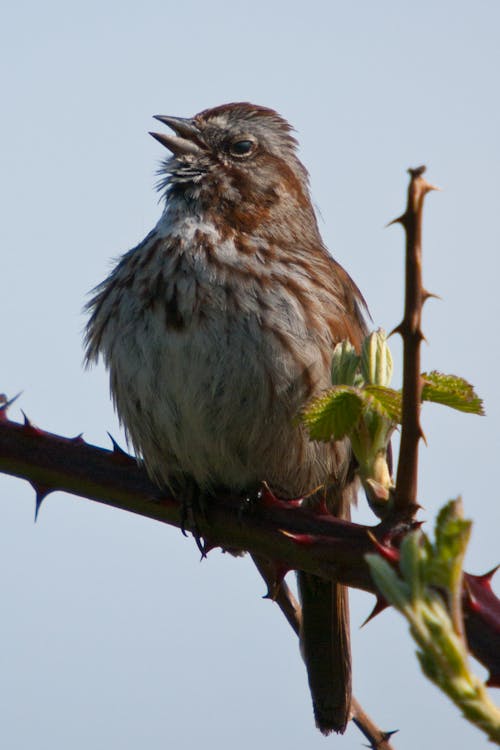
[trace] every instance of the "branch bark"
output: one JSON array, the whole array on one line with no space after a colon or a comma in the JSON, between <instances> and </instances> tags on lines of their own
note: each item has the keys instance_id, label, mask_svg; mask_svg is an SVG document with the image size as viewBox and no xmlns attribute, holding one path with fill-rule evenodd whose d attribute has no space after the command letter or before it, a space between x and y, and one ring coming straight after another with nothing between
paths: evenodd
<instances>
[{"instance_id":1,"label":"branch bark","mask_svg":"<svg viewBox=\"0 0 500 750\"><path fill-rule=\"evenodd\" d=\"M403 320L393 332L399 332L403 339L403 381L401 441L394 498L394 515L401 521L412 521L419 508L417 501L418 467L418 446L423 434L420 422L421 397L423 384L421 375L420 358L421 343L424 338L421 326L422 310L424 302L430 295L424 290L422 282L422 227L424 198L429 191L438 189L422 178L426 167L422 166L417 168L408 170L411 177L405 213L391 223L402 223L406 234L405 293L405 308Z\"/></svg>"},{"instance_id":2,"label":"branch bark","mask_svg":"<svg viewBox=\"0 0 500 750\"><path fill-rule=\"evenodd\" d=\"M200 533L209 549L218 546L229 549L242 549L274 561L286 569L299 569L369 591L374 587L363 555L374 550L371 534L382 543L389 538L386 532L381 536L380 526L370 527L352 523L301 508L291 508L288 502L278 500L265 490L260 500L245 505L241 497L222 493L207 509L206 518L201 513L197 519ZM0 471L28 480L35 489L38 505L49 492L60 490L181 528L181 505L170 495L153 484L142 467L134 459L118 449L109 451L85 443L81 436L69 439L40 430L29 423L22 425L8 420L4 409L0 425Z\"/></svg>"},{"instance_id":3,"label":"branch bark","mask_svg":"<svg viewBox=\"0 0 500 750\"><path fill-rule=\"evenodd\" d=\"M265 559L272 575L269 579L273 587L278 587L286 570L299 569L378 595L365 561L365 554L377 550L387 555L396 565L398 558L397 546L401 538L413 526L406 524L387 528L387 522L371 527L340 520L332 516L316 515L311 511L275 499L264 493L261 501L242 511L241 497L222 495L209 508L208 517L199 519L200 530L209 548L218 547L248 550L255 556ZM35 489L38 504L51 492L60 490L179 527L181 523L181 505L172 497L160 491L133 458L116 448L111 451L86 444L81 437L69 439L40 430L29 423L19 424L8 420L6 407L0 407L0 471L27 480ZM500 601L491 589L488 576L478 577L465 573L463 603L466 630L470 651L490 672L489 685L500 685ZM287 620L294 617L291 609Z\"/></svg>"}]
</instances>

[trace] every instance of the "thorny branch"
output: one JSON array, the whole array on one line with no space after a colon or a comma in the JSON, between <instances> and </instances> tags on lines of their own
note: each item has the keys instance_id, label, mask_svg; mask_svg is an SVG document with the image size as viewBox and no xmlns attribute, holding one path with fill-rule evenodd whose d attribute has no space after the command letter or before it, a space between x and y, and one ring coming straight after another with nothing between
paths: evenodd
<instances>
[{"instance_id":1,"label":"thorny branch","mask_svg":"<svg viewBox=\"0 0 500 750\"><path fill-rule=\"evenodd\" d=\"M323 515L278 500L265 490L260 500L242 509L242 498L223 494L210 506L207 518L199 518L200 531L206 542L207 552L214 547L244 549L269 561L273 573L271 595L288 570L299 569L377 594L365 560L365 554L376 549L394 563L398 560L397 545L403 532L399 525L390 530L385 523L370 527ZM47 494L59 490L180 527L181 516L179 503L152 483L137 462L116 446L110 451L87 444L81 436L69 439L40 430L29 423L19 424L8 420L6 406L0 408L0 472L26 479L35 488L38 506ZM490 576L473 576L465 573L463 602L466 630L470 650L490 671L490 685L500 685L500 602L489 585Z\"/></svg>"},{"instance_id":2,"label":"thorny branch","mask_svg":"<svg viewBox=\"0 0 500 750\"><path fill-rule=\"evenodd\" d=\"M406 234L405 291L405 308L403 320L393 332L399 332L403 339L403 375L402 424L400 450L394 496L394 514L401 522L412 521L419 507L417 501L418 461L418 445L423 433L420 423L420 414L422 390L423 385L420 364L420 348L423 337L421 322L423 304L430 295L424 290L422 282L422 226L424 197L429 191L438 189L423 178L425 166L407 170L411 176L405 213L390 223L402 223Z\"/></svg>"},{"instance_id":3,"label":"thorny branch","mask_svg":"<svg viewBox=\"0 0 500 750\"><path fill-rule=\"evenodd\" d=\"M315 515L313 511L291 506L290 502L277 500L265 487L260 498L247 502L240 496L220 493L204 514L199 514L197 521L207 552L217 546L227 549L244 549L256 555L275 561L276 575L281 579L289 569L300 569L328 578L335 578L346 584L372 592L374 587L363 555L374 549L368 530L383 544L386 537L381 537L378 529L344 521L329 515ZM49 492L60 490L176 526L181 527L181 506L173 497L154 484L140 465L116 446L110 451L87 444L82 437L67 439L41 430L28 423L23 425L9 421L4 408L0 414L0 471L25 479L31 483L36 492L38 506Z\"/></svg>"}]
</instances>

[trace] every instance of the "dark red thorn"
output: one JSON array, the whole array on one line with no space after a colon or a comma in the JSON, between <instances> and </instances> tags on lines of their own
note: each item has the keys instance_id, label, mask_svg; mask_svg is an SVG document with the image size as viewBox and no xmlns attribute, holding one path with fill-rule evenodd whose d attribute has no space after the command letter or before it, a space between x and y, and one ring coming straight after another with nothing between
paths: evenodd
<instances>
[{"instance_id":1,"label":"dark red thorn","mask_svg":"<svg viewBox=\"0 0 500 750\"><path fill-rule=\"evenodd\" d=\"M43 502L47 495L54 491L55 488L50 488L44 485L31 482L31 484L36 494L35 503L35 509L34 522L36 523L41 506Z\"/></svg>"},{"instance_id":2,"label":"dark red thorn","mask_svg":"<svg viewBox=\"0 0 500 750\"><path fill-rule=\"evenodd\" d=\"M27 416L23 410L20 410L24 418L24 422L23 426L26 431L31 434L36 435L41 435L44 431L35 426Z\"/></svg>"},{"instance_id":3,"label":"dark red thorn","mask_svg":"<svg viewBox=\"0 0 500 750\"><path fill-rule=\"evenodd\" d=\"M311 534L301 534L290 532L286 530L280 529L279 531L284 535L291 539L298 544L304 545L308 545L313 544L317 537Z\"/></svg>"},{"instance_id":4,"label":"dark red thorn","mask_svg":"<svg viewBox=\"0 0 500 750\"><path fill-rule=\"evenodd\" d=\"M473 578L479 583L477 584L485 586L491 590L491 582L493 578L496 573L500 568L500 563L488 572L484 574L476 576L470 574L472 578Z\"/></svg>"},{"instance_id":5,"label":"dark red thorn","mask_svg":"<svg viewBox=\"0 0 500 750\"><path fill-rule=\"evenodd\" d=\"M490 674L485 684L488 687L500 688L500 675L496 675Z\"/></svg>"},{"instance_id":6,"label":"dark red thorn","mask_svg":"<svg viewBox=\"0 0 500 750\"><path fill-rule=\"evenodd\" d=\"M374 535L370 532L367 533L379 553L383 557L388 561L392 563L398 562L400 557L399 550L393 547L388 546L379 542Z\"/></svg>"},{"instance_id":7,"label":"dark red thorn","mask_svg":"<svg viewBox=\"0 0 500 750\"><path fill-rule=\"evenodd\" d=\"M269 566L273 580L268 581L268 591L262 598L275 601L277 596L278 596L280 587L285 577L291 569L289 566L275 561L269 561Z\"/></svg>"},{"instance_id":8,"label":"dark red thorn","mask_svg":"<svg viewBox=\"0 0 500 750\"><path fill-rule=\"evenodd\" d=\"M303 500L302 498L286 500L278 498L272 491L266 482L262 482L262 486L259 492L259 500L262 505L269 508L276 507L285 508L296 507L300 507Z\"/></svg>"},{"instance_id":9,"label":"dark red thorn","mask_svg":"<svg viewBox=\"0 0 500 750\"><path fill-rule=\"evenodd\" d=\"M487 574L483 576L474 576L470 574L464 573L464 584L466 592L465 604L473 613L477 614L494 629L495 633L500 637L500 601L496 594L492 588Z\"/></svg>"},{"instance_id":10,"label":"dark red thorn","mask_svg":"<svg viewBox=\"0 0 500 750\"><path fill-rule=\"evenodd\" d=\"M81 444L85 444L85 441L83 437L83 433L81 433L76 436L72 438L70 438L70 442L77 445Z\"/></svg>"},{"instance_id":11,"label":"dark red thorn","mask_svg":"<svg viewBox=\"0 0 500 750\"><path fill-rule=\"evenodd\" d=\"M371 612L361 625L360 627L364 627L366 625L378 615L383 611L389 607L389 605L387 601L382 595L378 594L376 600L375 604Z\"/></svg>"}]
</instances>

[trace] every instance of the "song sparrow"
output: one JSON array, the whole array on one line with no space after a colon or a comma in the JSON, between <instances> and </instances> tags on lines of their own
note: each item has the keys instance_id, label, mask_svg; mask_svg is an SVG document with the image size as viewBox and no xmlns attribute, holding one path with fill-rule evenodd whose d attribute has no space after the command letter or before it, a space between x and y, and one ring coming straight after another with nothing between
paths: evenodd
<instances>
[{"instance_id":1,"label":"song sparrow","mask_svg":"<svg viewBox=\"0 0 500 750\"><path fill-rule=\"evenodd\" d=\"M222 487L235 491L253 491L264 479L281 498L295 498L314 491L325 496L332 512L346 519L356 487L350 446L346 441L328 444L310 442L305 431L294 419L306 402L329 386L332 349L337 342L348 338L358 349L365 331L362 296L348 274L328 253L321 239L309 194L307 172L299 160L289 124L271 109L246 103L233 103L206 110L191 119L158 116L176 135L151 134L174 154L161 167L165 207L159 222L142 243L124 255L109 277L95 290L86 335L88 363L102 356L110 372L111 389L116 408L130 441L154 479L171 486L193 481L203 492ZM302 650L307 667L317 725L325 733L344 730L350 714L351 676L347 594L344 588L305 574L298 574L303 609Z\"/></svg>"}]
</instances>

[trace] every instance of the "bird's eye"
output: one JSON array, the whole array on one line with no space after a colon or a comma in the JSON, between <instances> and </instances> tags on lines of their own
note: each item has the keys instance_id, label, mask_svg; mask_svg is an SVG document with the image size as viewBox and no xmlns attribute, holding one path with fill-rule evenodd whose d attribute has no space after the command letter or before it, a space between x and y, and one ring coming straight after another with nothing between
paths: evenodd
<instances>
[{"instance_id":1,"label":"bird's eye","mask_svg":"<svg viewBox=\"0 0 500 750\"><path fill-rule=\"evenodd\" d=\"M248 139L243 139L232 142L230 146L230 151L231 155L238 157L244 157L248 156L253 153L256 147L256 142L252 140Z\"/></svg>"}]
</instances>

